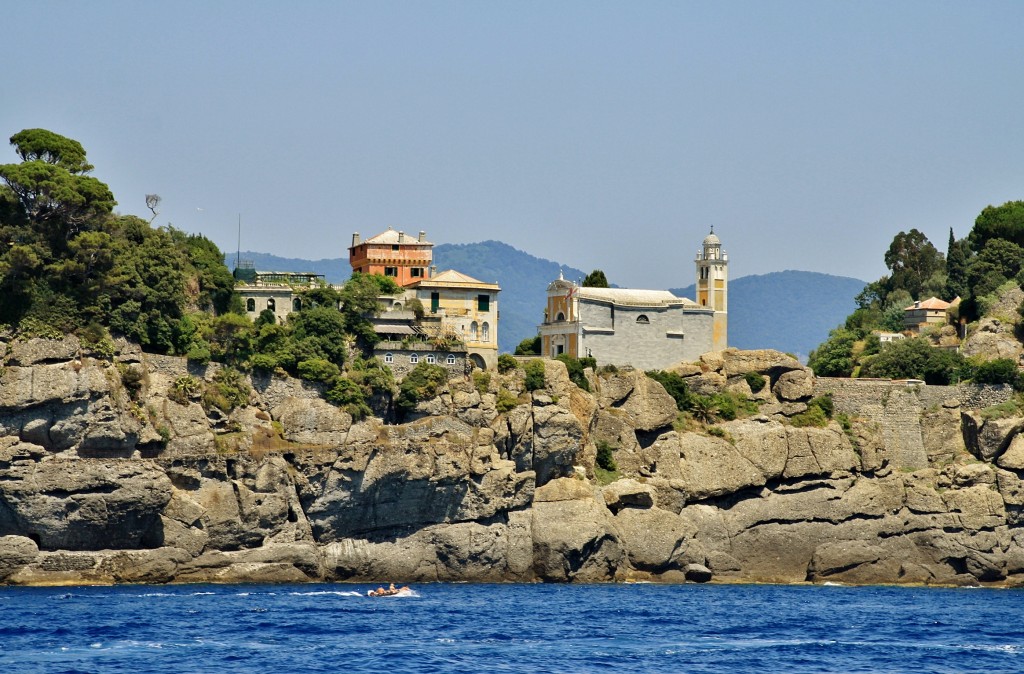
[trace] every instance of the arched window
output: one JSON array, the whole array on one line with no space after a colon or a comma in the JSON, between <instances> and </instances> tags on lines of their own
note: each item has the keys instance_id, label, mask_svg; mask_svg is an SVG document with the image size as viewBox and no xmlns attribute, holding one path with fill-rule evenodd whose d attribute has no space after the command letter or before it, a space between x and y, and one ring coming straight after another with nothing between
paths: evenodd
<instances>
[{"instance_id":1,"label":"arched window","mask_svg":"<svg viewBox=\"0 0 1024 674\"><path fill-rule=\"evenodd\" d=\"M269 298L267 301L267 309L271 310L272 311L276 311L276 302L274 298Z\"/></svg>"},{"instance_id":2,"label":"arched window","mask_svg":"<svg viewBox=\"0 0 1024 674\"><path fill-rule=\"evenodd\" d=\"M248 312L255 312L256 308L256 303L254 298L248 298L246 302L246 308Z\"/></svg>"},{"instance_id":3,"label":"arched window","mask_svg":"<svg viewBox=\"0 0 1024 674\"><path fill-rule=\"evenodd\" d=\"M384 358L384 362L388 364L390 364L394 362L394 358L393 353L389 352L385 354Z\"/></svg>"},{"instance_id":4,"label":"arched window","mask_svg":"<svg viewBox=\"0 0 1024 674\"><path fill-rule=\"evenodd\" d=\"M301 298L295 298L293 301L293 311L301 311L302 307L302 303Z\"/></svg>"},{"instance_id":5,"label":"arched window","mask_svg":"<svg viewBox=\"0 0 1024 674\"><path fill-rule=\"evenodd\" d=\"M641 324L645 325L650 323L648 316L642 314L637 317L636 322L637 324Z\"/></svg>"},{"instance_id":6,"label":"arched window","mask_svg":"<svg viewBox=\"0 0 1024 674\"><path fill-rule=\"evenodd\" d=\"M413 353L409 356L409 360L411 364L416 364L419 362L419 358L418 354L414 353Z\"/></svg>"},{"instance_id":7,"label":"arched window","mask_svg":"<svg viewBox=\"0 0 1024 674\"><path fill-rule=\"evenodd\" d=\"M448 354L446 359L446 363L449 365L454 365L456 362L456 358L454 354Z\"/></svg>"},{"instance_id":8,"label":"arched window","mask_svg":"<svg viewBox=\"0 0 1024 674\"><path fill-rule=\"evenodd\" d=\"M477 321L472 321L470 328L470 336L471 340L476 341L478 338L478 329L479 329Z\"/></svg>"},{"instance_id":9,"label":"arched window","mask_svg":"<svg viewBox=\"0 0 1024 674\"><path fill-rule=\"evenodd\" d=\"M482 322L482 330L481 341L485 342L489 342L489 322Z\"/></svg>"},{"instance_id":10,"label":"arched window","mask_svg":"<svg viewBox=\"0 0 1024 674\"><path fill-rule=\"evenodd\" d=\"M560 322L565 320L565 314L562 312L558 312L557 316L556 317L556 321Z\"/></svg>"},{"instance_id":11,"label":"arched window","mask_svg":"<svg viewBox=\"0 0 1024 674\"><path fill-rule=\"evenodd\" d=\"M435 364L436 360L436 358L434 354L427 354L426 357L426 362L429 364Z\"/></svg>"}]
</instances>

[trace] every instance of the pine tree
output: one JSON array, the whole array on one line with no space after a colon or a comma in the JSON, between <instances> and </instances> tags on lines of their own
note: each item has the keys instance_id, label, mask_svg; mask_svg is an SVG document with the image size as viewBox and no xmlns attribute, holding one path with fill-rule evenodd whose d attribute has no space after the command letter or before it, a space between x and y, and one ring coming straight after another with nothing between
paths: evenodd
<instances>
[{"instance_id":1,"label":"pine tree","mask_svg":"<svg viewBox=\"0 0 1024 674\"><path fill-rule=\"evenodd\" d=\"M957 241L954 236L952 228L950 228L949 240L946 261L947 278L945 292L947 298L951 300L958 296L966 300L969 293L967 278L968 259L967 254L967 244L965 240Z\"/></svg>"}]
</instances>

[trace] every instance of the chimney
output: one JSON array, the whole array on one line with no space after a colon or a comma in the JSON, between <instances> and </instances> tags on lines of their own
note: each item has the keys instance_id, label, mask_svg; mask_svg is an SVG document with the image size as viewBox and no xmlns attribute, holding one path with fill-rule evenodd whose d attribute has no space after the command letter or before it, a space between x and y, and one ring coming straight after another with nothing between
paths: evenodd
<instances>
[{"instance_id":1,"label":"chimney","mask_svg":"<svg viewBox=\"0 0 1024 674\"><path fill-rule=\"evenodd\" d=\"M425 240L425 235L426 237L425 231L421 230L419 233L418 240L420 242L424 242Z\"/></svg>"},{"instance_id":2,"label":"chimney","mask_svg":"<svg viewBox=\"0 0 1024 674\"><path fill-rule=\"evenodd\" d=\"M398 242L400 243L404 243L405 241L405 235L403 231L399 231L398 234Z\"/></svg>"},{"instance_id":3,"label":"chimney","mask_svg":"<svg viewBox=\"0 0 1024 674\"><path fill-rule=\"evenodd\" d=\"M358 232L354 232L352 236L352 247L356 247L356 246L360 245L361 241L360 236Z\"/></svg>"}]
</instances>

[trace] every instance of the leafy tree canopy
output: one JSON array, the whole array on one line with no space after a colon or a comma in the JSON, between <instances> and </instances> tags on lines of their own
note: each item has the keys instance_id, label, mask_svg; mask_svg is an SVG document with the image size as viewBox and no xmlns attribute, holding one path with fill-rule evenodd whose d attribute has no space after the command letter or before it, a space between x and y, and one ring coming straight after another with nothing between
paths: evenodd
<instances>
[{"instance_id":1,"label":"leafy tree canopy","mask_svg":"<svg viewBox=\"0 0 1024 674\"><path fill-rule=\"evenodd\" d=\"M582 283L582 287L608 288L609 284L605 274L602 270L597 269L593 271L585 277Z\"/></svg>"},{"instance_id":2,"label":"leafy tree canopy","mask_svg":"<svg viewBox=\"0 0 1024 674\"><path fill-rule=\"evenodd\" d=\"M922 299L921 295L925 288L936 274L942 274L945 270L944 257L927 238L923 233L916 229L911 229L910 232L901 232L896 235L884 257L884 261L891 272L889 284L890 288L901 288L909 292L913 298Z\"/></svg>"},{"instance_id":3,"label":"leafy tree canopy","mask_svg":"<svg viewBox=\"0 0 1024 674\"><path fill-rule=\"evenodd\" d=\"M1011 201L997 207L990 205L981 211L968 238L969 245L973 251L980 252L991 239L1001 239L1012 242L1020 246L1024 246L1024 201Z\"/></svg>"}]
</instances>

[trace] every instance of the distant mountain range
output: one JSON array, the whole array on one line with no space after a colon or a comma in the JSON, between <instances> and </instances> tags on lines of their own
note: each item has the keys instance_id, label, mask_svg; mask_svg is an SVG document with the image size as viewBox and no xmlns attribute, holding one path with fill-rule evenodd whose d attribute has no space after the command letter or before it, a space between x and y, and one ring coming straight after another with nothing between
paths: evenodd
<instances>
[{"instance_id":1,"label":"distant mountain range","mask_svg":"<svg viewBox=\"0 0 1024 674\"><path fill-rule=\"evenodd\" d=\"M802 360L827 337L830 330L840 324L855 307L854 297L864 288L865 281L813 272L791 270L731 279L729 283L729 345L744 349L771 348L797 355ZM587 272L534 256L496 240L470 244L441 244L434 246L434 261L438 270L455 269L482 281L499 283L502 289L499 299L500 315L499 346L500 352L511 352L521 340L534 336L543 317L547 285L562 273L566 279L581 280ZM340 283L349 277L350 269L346 258L311 260L280 257L263 253L244 251L240 259L252 262L256 269L270 271L299 271L323 274L330 283ZM668 289L678 296L695 298L695 287ZM234 267L234 255L225 255L228 266Z\"/></svg>"}]
</instances>

